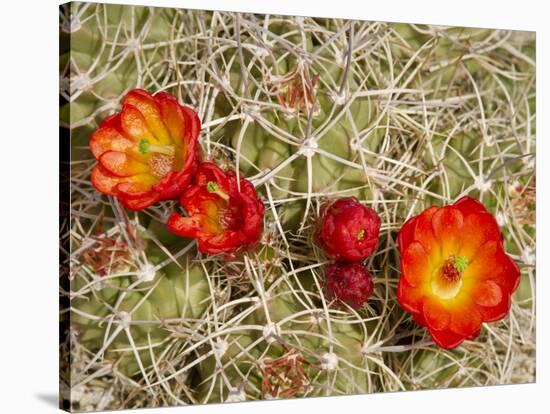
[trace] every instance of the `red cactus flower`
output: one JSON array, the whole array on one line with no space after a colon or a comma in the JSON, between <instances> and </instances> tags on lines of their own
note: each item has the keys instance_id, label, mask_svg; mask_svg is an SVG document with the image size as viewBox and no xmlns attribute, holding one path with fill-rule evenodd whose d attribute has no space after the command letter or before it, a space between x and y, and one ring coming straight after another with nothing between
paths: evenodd
<instances>
[{"instance_id":1,"label":"red cactus flower","mask_svg":"<svg viewBox=\"0 0 550 414\"><path fill-rule=\"evenodd\" d=\"M170 216L167 224L169 230L181 236L197 238L199 250L204 253L214 254L221 253L232 253L241 248L248 247L259 241L263 228L264 205L258 197L254 187L249 181L243 178L240 179L240 190L235 172L226 172L214 164L209 162L200 164L196 177L196 183L190 186L186 192L181 196L180 202L190 216L184 217L175 213Z\"/></svg>"},{"instance_id":2,"label":"red cactus flower","mask_svg":"<svg viewBox=\"0 0 550 414\"><path fill-rule=\"evenodd\" d=\"M417 323L427 328L436 344L447 349L456 347L466 339L474 339L479 335L481 324L502 319L508 312L511 305L511 295L519 284L520 272L517 265L503 250L503 239L496 221L480 202L469 197L464 197L452 205L441 207L431 207L404 223L398 237L398 244L401 256L401 275L399 282L397 296L402 307L412 314Z\"/></svg>"},{"instance_id":3,"label":"red cactus flower","mask_svg":"<svg viewBox=\"0 0 550 414\"><path fill-rule=\"evenodd\" d=\"M91 180L95 188L104 194L116 196L124 206L132 210L141 210L160 200L177 198L188 185L198 161L197 139L200 128L200 122L196 113L190 109L181 105L169 94L161 92L151 96L146 90L134 89L123 98L121 112L105 119L93 134L90 140L90 148L98 163L92 171Z\"/></svg>"},{"instance_id":4,"label":"red cactus flower","mask_svg":"<svg viewBox=\"0 0 550 414\"><path fill-rule=\"evenodd\" d=\"M354 198L349 197L328 201L321 206L321 223L316 236L317 243L325 252L331 259L354 262L361 261L370 256L377 247L380 224L380 218L374 210L361 204Z\"/></svg>"},{"instance_id":5,"label":"red cactus flower","mask_svg":"<svg viewBox=\"0 0 550 414\"><path fill-rule=\"evenodd\" d=\"M366 303L373 291L373 284L371 275L361 263L351 263L337 262L328 266L326 276L326 280L325 284L327 297L330 299L338 299L355 309L358 309Z\"/></svg>"}]
</instances>

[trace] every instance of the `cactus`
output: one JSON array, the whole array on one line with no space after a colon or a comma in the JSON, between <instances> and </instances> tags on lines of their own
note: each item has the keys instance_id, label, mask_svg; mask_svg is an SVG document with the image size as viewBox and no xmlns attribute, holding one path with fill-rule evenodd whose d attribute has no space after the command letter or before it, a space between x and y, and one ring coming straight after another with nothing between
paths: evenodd
<instances>
[{"instance_id":1,"label":"cactus","mask_svg":"<svg viewBox=\"0 0 550 414\"><path fill-rule=\"evenodd\" d=\"M251 305L242 314L242 319L226 321L228 334L216 337L212 350L198 366L196 380L200 402L222 402L235 397L235 393L241 392L240 399L279 398L288 394L304 396L339 395L372 392L377 381L381 364L379 354L368 355L368 346L377 342L382 335L381 327L377 317L365 317L339 310L319 301L323 294L316 287L315 277L305 274L300 276L300 284L285 285L282 275L283 269L276 267L269 270L276 273L273 284L266 286L257 286L258 295L246 297ZM264 383L280 379L268 367L274 361L279 361L279 366L299 362L299 375L267 391Z\"/></svg>"},{"instance_id":2,"label":"cactus","mask_svg":"<svg viewBox=\"0 0 550 414\"><path fill-rule=\"evenodd\" d=\"M400 360L403 376L409 382L412 389L418 389L421 383L423 387L434 388L444 388L485 385L488 379L483 368L483 355L468 355L457 353L450 354L439 350L432 350L426 349L412 352L411 354L405 356ZM466 365L472 369L465 371L462 367Z\"/></svg>"},{"instance_id":3,"label":"cactus","mask_svg":"<svg viewBox=\"0 0 550 414\"><path fill-rule=\"evenodd\" d=\"M71 325L79 339L80 344L115 364L116 370L130 377L151 368L153 355L157 358L165 349L170 338L171 330L175 330L170 321L181 320L189 321L189 329L200 323L203 314L209 306L210 292L205 272L201 267L190 262L190 256L172 262L161 249L150 241L145 241L149 245L141 251L134 252L126 243L110 238L100 238L83 253L83 263L71 284L73 295ZM103 260L109 271L109 276L103 274L105 267L97 267ZM132 254L142 256L137 261ZM167 258L169 264L161 265Z\"/></svg>"},{"instance_id":4,"label":"cactus","mask_svg":"<svg viewBox=\"0 0 550 414\"><path fill-rule=\"evenodd\" d=\"M60 36L71 43L60 50L61 126L71 132L71 218L62 235L71 242L70 288L60 294L71 301L69 309L62 309L62 316L72 324L62 351L72 362L65 387L75 388L71 403L75 409L108 409L361 393L534 381L535 336L535 171L535 41L533 33L498 30L199 11L131 6L73 3L62 6ZM263 239L257 249L232 258L200 254L193 242L166 231L166 221L171 212L180 212L176 201L162 201L140 212L125 212L115 199L97 193L89 182L94 161L88 145L91 133L105 117L120 109L120 96L135 87L168 92L198 112L202 125L200 140L202 158L236 171L253 183L266 207ZM395 237L404 221L430 205L450 203L464 194L479 198L500 223L508 251L521 266L522 280L512 303L511 316L454 351L440 351L400 307L395 296L399 266ZM327 261L311 240L321 204L328 198L354 196L382 218L378 248L364 263L374 280L374 291L366 306L356 310L331 303L323 289Z\"/></svg>"}]
</instances>

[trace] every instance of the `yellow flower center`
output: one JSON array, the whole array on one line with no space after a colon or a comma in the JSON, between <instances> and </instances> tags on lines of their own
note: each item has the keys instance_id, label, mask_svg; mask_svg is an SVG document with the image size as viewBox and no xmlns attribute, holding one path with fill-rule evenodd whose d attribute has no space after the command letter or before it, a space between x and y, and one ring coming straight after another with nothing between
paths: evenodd
<instances>
[{"instance_id":1,"label":"yellow flower center","mask_svg":"<svg viewBox=\"0 0 550 414\"><path fill-rule=\"evenodd\" d=\"M170 172L174 170L175 162L175 147L172 145L160 145L152 144L148 139L141 139L138 144L138 151L142 154L152 154L147 161L152 173L156 176L162 178Z\"/></svg>"},{"instance_id":2,"label":"yellow flower center","mask_svg":"<svg viewBox=\"0 0 550 414\"><path fill-rule=\"evenodd\" d=\"M431 285L433 293L443 299L451 299L457 295L461 288L463 283L462 276L468 265L468 261L466 257L462 256L455 257L457 256L452 255L446 260L443 263L439 268L436 268L434 276L432 279Z\"/></svg>"},{"instance_id":3,"label":"yellow flower center","mask_svg":"<svg viewBox=\"0 0 550 414\"><path fill-rule=\"evenodd\" d=\"M151 156L148 161L148 164L150 168L152 173L156 176L161 178L163 177L173 170L175 158L171 156L156 153Z\"/></svg>"}]
</instances>

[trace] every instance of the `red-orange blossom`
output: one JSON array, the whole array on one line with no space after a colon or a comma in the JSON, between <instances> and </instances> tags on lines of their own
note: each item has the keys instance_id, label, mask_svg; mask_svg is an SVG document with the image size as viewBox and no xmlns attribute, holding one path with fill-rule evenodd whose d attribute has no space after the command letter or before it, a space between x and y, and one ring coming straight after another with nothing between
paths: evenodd
<instances>
[{"instance_id":1,"label":"red-orange blossom","mask_svg":"<svg viewBox=\"0 0 550 414\"><path fill-rule=\"evenodd\" d=\"M196 169L198 161L198 150L197 139L200 128L200 122L196 113L192 110L179 104L174 97L164 92L153 95L142 89L133 89L123 98L121 111L104 120L90 138L90 148L98 163L93 169L91 179L93 185L99 192L117 197L124 206L132 210L141 210L159 201L178 197L189 184Z\"/></svg>"},{"instance_id":2,"label":"red-orange blossom","mask_svg":"<svg viewBox=\"0 0 550 414\"><path fill-rule=\"evenodd\" d=\"M431 207L404 223L398 237L398 245L401 256L401 276L399 282L397 296L402 307L412 314L417 323L427 328L435 343L444 348L454 348L467 339L473 339L479 335L481 324L501 319L508 313L511 303L511 295L518 286L520 274L517 264L504 252L502 235L494 218L479 201L469 197L465 197L451 205L443 207Z\"/></svg>"}]
</instances>

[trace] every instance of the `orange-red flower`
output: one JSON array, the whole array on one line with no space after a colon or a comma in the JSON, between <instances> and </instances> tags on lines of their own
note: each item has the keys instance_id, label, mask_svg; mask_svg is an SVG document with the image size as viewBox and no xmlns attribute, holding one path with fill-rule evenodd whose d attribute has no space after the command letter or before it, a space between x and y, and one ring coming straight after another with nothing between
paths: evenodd
<instances>
[{"instance_id":1,"label":"orange-red flower","mask_svg":"<svg viewBox=\"0 0 550 414\"><path fill-rule=\"evenodd\" d=\"M416 322L428 329L435 343L441 347L450 349L456 347L466 339L474 339L479 335L481 324L502 319L508 313L511 303L511 295L518 286L520 273L516 263L503 251L503 239L495 219L480 202L469 197L463 197L452 205L441 207L431 207L404 223L398 237L398 244L401 256L401 276L399 282L397 296L402 307L413 315Z\"/></svg>"},{"instance_id":2,"label":"orange-red flower","mask_svg":"<svg viewBox=\"0 0 550 414\"><path fill-rule=\"evenodd\" d=\"M317 243L329 257L335 260L354 262L362 261L373 253L377 246L381 219L374 210L361 204L358 200L352 197L344 197L325 202L321 207L320 216L320 224L316 236Z\"/></svg>"},{"instance_id":3,"label":"orange-red flower","mask_svg":"<svg viewBox=\"0 0 550 414\"><path fill-rule=\"evenodd\" d=\"M124 206L132 210L142 210L158 201L178 197L188 185L195 170L198 160L197 138L200 130L200 122L196 113L192 110L179 104L176 99L163 91L153 96L143 89L133 89L123 99L121 112L105 119L93 134L90 140L90 148L98 163L92 171L91 181L96 189L105 194L116 196Z\"/></svg>"},{"instance_id":4,"label":"orange-red flower","mask_svg":"<svg viewBox=\"0 0 550 414\"><path fill-rule=\"evenodd\" d=\"M196 238L198 242L198 248L201 252L210 254L225 253L231 253L243 248L249 247L257 243L262 233L263 227L264 205L258 197L255 189L249 181L243 178L238 181L235 173L231 171L226 172L211 162L200 163L195 179L195 184L191 185L181 197L180 202L190 216L184 217L176 213L170 216L167 224L169 230L181 236Z\"/></svg>"}]
</instances>

